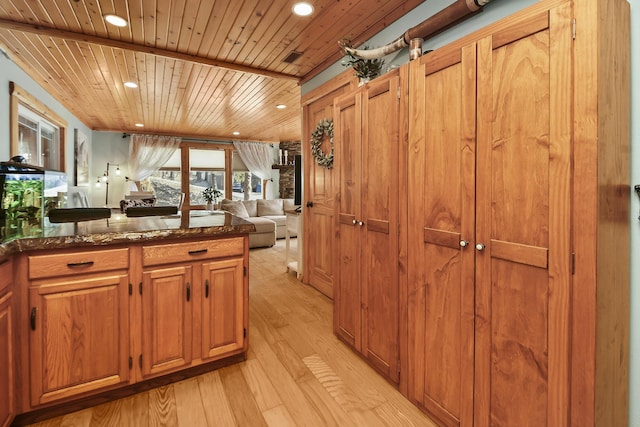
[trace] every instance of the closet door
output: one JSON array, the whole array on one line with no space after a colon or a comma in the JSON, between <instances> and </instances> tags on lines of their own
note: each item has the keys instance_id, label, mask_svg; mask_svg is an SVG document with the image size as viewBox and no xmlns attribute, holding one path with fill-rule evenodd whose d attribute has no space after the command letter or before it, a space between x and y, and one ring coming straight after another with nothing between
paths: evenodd
<instances>
[{"instance_id":1,"label":"closet door","mask_svg":"<svg viewBox=\"0 0 640 427\"><path fill-rule=\"evenodd\" d=\"M472 426L473 420L474 307L475 162L476 48L474 44L463 48L440 49L412 63L410 117L415 118L409 125L409 243L408 251L410 358L414 374L409 377L409 396L416 400L444 426Z\"/></svg>"},{"instance_id":2,"label":"closet door","mask_svg":"<svg viewBox=\"0 0 640 427\"><path fill-rule=\"evenodd\" d=\"M360 227L363 232L362 251L362 283L363 325L362 352L367 359L390 380L397 382L399 378L399 334L398 221L399 188L398 184L400 143L399 136L400 79L397 71L385 77L368 84L363 94L362 109L362 174L361 178L362 220Z\"/></svg>"},{"instance_id":3,"label":"closet door","mask_svg":"<svg viewBox=\"0 0 640 427\"><path fill-rule=\"evenodd\" d=\"M568 357L570 274L570 150L571 40L570 7L563 6L529 18L478 42L478 96L476 258L476 325L475 420L477 426L568 426Z\"/></svg>"}]
</instances>

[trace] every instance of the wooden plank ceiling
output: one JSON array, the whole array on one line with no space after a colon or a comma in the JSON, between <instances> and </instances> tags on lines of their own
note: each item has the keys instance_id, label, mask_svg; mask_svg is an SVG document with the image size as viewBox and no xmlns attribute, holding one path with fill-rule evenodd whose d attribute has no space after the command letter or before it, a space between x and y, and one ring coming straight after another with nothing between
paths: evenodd
<instances>
[{"instance_id":1,"label":"wooden plank ceiling","mask_svg":"<svg viewBox=\"0 0 640 427\"><path fill-rule=\"evenodd\" d=\"M301 139L300 85L343 56L336 42L349 34L357 44L364 41L419 4L424 0L310 0L316 10L309 18L291 14L292 0L0 0L0 45L13 61L88 126L96 130L167 134L217 139L240 139L275 142ZM119 28L106 23L102 17L112 12L127 19L128 26ZM294 50L302 55L290 64L284 61ZM122 84L126 81L135 81L140 87L131 90ZM276 109L277 104L286 104L286 109ZM144 124L143 128L135 127L136 122Z\"/></svg>"}]
</instances>

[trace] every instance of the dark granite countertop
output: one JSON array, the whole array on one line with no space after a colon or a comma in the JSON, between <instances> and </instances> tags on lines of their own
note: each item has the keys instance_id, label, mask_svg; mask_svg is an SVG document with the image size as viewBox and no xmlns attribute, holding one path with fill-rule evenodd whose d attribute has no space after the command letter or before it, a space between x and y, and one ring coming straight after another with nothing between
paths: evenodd
<instances>
[{"instance_id":1,"label":"dark granite countertop","mask_svg":"<svg viewBox=\"0 0 640 427\"><path fill-rule=\"evenodd\" d=\"M119 213L113 213L111 218L68 223L50 223L46 217L43 224L34 224L27 221L17 221L11 224L5 224L0 229L0 261L13 253L32 250L53 249L61 249L75 247L117 244L168 239L190 238L207 236L213 237L254 232L256 227L250 222L225 212L192 211L187 215L154 216L131 218Z\"/></svg>"}]
</instances>

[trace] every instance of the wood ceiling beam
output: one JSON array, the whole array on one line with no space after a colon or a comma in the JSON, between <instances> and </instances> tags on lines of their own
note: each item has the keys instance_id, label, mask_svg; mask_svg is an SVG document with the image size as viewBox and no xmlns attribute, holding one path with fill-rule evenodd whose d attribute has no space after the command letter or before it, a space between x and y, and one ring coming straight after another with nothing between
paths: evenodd
<instances>
[{"instance_id":1,"label":"wood ceiling beam","mask_svg":"<svg viewBox=\"0 0 640 427\"><path fill-rule=\"evenodd\" d=\"M284 79L299 82L300 78L293 75L280 73L254 67L203 57L147 46L80 33L13 21L4 19L0 19L0 28L59 38L121 49L190 62L246 73L255 74L277 79Z\"/></svg>"}]
</instances>

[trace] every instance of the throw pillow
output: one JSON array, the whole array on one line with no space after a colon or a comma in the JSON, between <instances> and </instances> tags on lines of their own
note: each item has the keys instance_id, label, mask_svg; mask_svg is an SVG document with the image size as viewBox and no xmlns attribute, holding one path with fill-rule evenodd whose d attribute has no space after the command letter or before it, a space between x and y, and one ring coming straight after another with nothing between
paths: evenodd
<instances>
[{"instance_id":1,"label":"throw pillow","mask_svg":"<svg viewBox=\"0 0 640 427\"><path fill-rule=\"evenodd\" d=\"M283 199L274 199L270 200L260 199L257 202L257 210L258 216L273 216L284 215L283 203Z\"/></svg>"},{"instance_id":2,"label":"throw pillow","mask_svg":"<svg viewBox=\"0 0 640 427\"><path fill-rule=\"evenodd\" d=\"M221 204L221 209L241 218L248 218L249 216L247 211L243 203L238 201L228 201L224 200Z\"/></svg>"}]
</instances>

